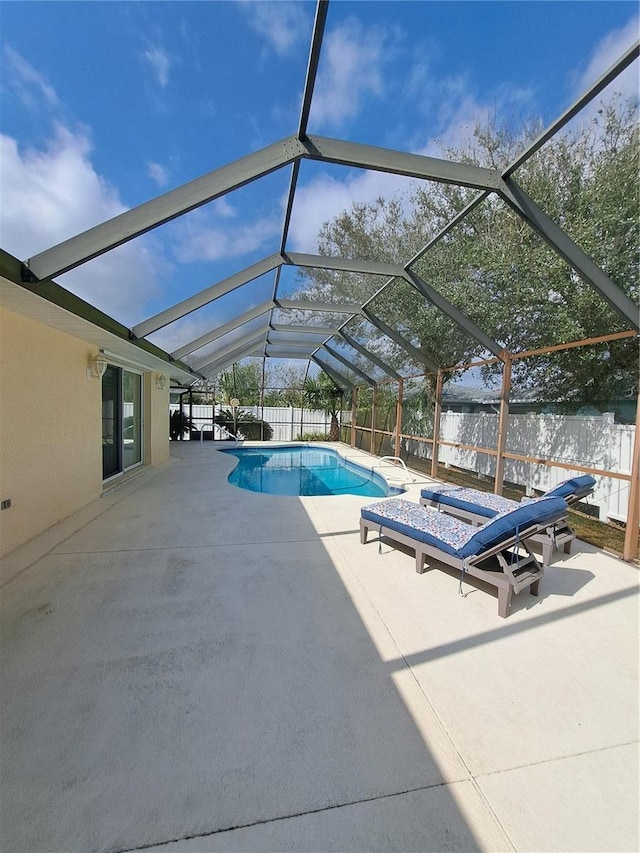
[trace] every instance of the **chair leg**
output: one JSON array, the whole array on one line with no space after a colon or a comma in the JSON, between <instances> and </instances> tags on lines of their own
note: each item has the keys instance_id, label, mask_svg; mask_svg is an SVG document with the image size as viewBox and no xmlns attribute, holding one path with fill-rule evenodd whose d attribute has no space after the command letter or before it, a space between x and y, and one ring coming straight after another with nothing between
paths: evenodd
<instances>
[{"instance_id":1,"label":"chair leg","mask_svg":"<svg viewBox=\"0 0 640 853\"><path fill-rule=\"evenodd\" d=\"M361 544L366 544L367 541L368 527L362 524L360 526L360 540Z\"/></svg>"},{"instance_id":2,"label":"chair leg","mask_svg":"<svg viewBox=\"0 0 640 853\"><path fill-rule=\"evenodd\" d=\"M530 593L534 596L538 596L539 592L540 579L531 584L530 589Z\"/></svg>"},{"instance_id":3,"label":"chair leg","mask_svg":"<svg viewBox=\"0 0 640 853\"><path fill-rule=\"evenodd\" d=\"M508 587L499 587L498 591L499 615L504 618L507 617L511 602L513 593L513 588L510 584Z\"/></svg>"}]
</instances>

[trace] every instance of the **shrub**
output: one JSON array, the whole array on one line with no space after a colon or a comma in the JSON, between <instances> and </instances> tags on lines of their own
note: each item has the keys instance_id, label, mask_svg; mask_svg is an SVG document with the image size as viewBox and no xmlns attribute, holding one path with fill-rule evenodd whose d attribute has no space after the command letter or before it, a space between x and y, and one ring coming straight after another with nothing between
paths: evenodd
<instances>
[{"instance_id":1,"label":"shrub","mask_svg":"<svg viewBox=\"0 0 640 853\"><path fill-rule=\"evenodd\" d=\"M183 412L177 410L172 412L171 412L169 421L170 439L173 440L181 440L185 434L194 430L194 425L190 418Z\"/></svg>"},{"instance_id":2,"label":"shrub","mask_svg":"<svg viewBox=\"0 0 640 853\"><path fill-rule=\"evenodd\" d=\"M324 433L304 433L297 436L295 440L300 441L305 441L309 442L318 441L326 441L330 440L329 436Z\"/></svg>"},{"instance_id":3,"label":"shrub","mask_svg":"<svg viewBox=\"0 0 640 853\"><path fill-rule=\"evenodd\" d=\"M235 424L238 432L242 434L246 440L263 440L268 441L272 439L273 435L273 429L269 423L248 412L238 410L236 414ZM223 409L214 419L215 423L226 428L232 435L235 434L234 429L234 421L233 412L228 409Z\"/></svg>"}]
</instances>

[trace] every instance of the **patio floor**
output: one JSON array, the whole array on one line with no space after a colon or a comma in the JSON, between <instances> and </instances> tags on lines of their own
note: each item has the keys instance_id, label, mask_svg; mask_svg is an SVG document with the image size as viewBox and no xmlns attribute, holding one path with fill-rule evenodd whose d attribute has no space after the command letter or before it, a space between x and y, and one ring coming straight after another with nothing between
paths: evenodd
<instances>
[{"instance_id":1,"label":"patio floor","mask_svg":"<svg viewBox=\"0 0 640 853\"><path fill-rule=\"evenodd\" d=\"M2 560L0 848L13 853L157 850L168 853L212 851L638 851L638 568L579 542L572 555L558 555L545 573L540 597L516 595L508 619L499 618L495 595L466 584L460 596L456 573L434 570L417 576L410 553L359 541L359 511L367 497L291 498L247 493L226 483L236 460L207 444L177 443L170 463L134 478ZM367 454L341 447L344 453L372 463ZM409 488L408 498L417 500L422 479Z\"/></svg>"}]
</instances>

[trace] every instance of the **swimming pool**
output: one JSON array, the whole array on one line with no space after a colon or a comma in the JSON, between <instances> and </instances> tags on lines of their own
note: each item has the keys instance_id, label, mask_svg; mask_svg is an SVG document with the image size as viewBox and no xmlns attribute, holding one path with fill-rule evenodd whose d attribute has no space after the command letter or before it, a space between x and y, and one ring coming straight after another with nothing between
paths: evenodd
<instances>
[{"instance_id":1,"label":"swimming pool","mask_svg":"<svg viewBox=\"0 0 640 853\"><path fill-rule=\"evenodd\" d=\"M262 493L298 496L314 496L352 494L370 497L382 497L403 493L402 489L390 487L381 475L347 460L334 450L315 446L301 445L291 445L269 448L258 447L246 448L231 448L220 451L237 456L240 462L227 478L229 482L243 489Z\"/></svg>"}]
</instances>

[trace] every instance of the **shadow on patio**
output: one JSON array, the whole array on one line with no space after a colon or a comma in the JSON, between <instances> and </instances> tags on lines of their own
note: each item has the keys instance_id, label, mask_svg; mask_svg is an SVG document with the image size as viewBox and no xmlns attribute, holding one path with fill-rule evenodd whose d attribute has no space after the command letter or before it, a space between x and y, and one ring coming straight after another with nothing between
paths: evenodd
<instances>
[{"instance_id":1,"label":"shadow on patio","mask_svg":"<svg viewBox=\"0 0 640 853\"><path fill-rule=\"evenodd\" d=\"M615 590L599 587L597 562L586 561L595 581L549 598L552 609L540 615L520 609L505 623L497 617L494 600L484 592L467 598L462 611L454 579L440 571L418 577L403 552L378 553L358 544L358 498L280 498L236 490L225 479L236 460L214 450L186 445L174 447L175 463L106 497L97 515L46 552L2 588L2 839L5 850L19 851L126 851L170 843L162 850L423 850L580 849L586 834L613 850L635 842L617 784L600 801L595 819L590 801L603 769L583 784L584 802L568 816L560 760L592 753L614 761L615 749L634 740L633 662L629 657L630 630L615 617L630 620L633 567L617 562ZM592 692L597 678L603 690L581 714L587 734L575 726L573 704ZM536 811L536 796L554 793L562 819ZM556 785L526 774L521 784L515 774L528 764L556 774ZM530 788L525 817L508 796L521 785ZM548 572L577 580L576 555ZM604 823L613 796L618 799L617 829ZM622 657L599 672L616 643ZM617 765L629 782L629 756ZM592 810L592 825L584 825L584 807ZM591 588L585 600L566 602Z\"/></svg>"}]
</instances>

